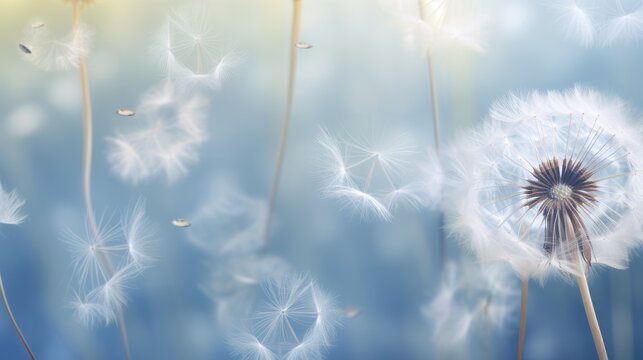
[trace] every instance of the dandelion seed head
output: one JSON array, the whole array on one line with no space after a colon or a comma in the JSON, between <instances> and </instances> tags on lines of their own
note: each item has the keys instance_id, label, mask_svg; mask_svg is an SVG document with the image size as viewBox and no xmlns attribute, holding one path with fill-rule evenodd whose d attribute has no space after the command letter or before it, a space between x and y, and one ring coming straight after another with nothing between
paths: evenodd
<instances>
[{"instance_id":1,"label":"dandelion seed head","mask_svg":"<svg viewBox=\"0 0 643 360\"><path fill-rule=\"evenodd\" d=\"M533 92L523 96L511 95L493 105L488 120L481 129L470 135L451 158L452 166L447 194L452 210L445 209L449 214L449 228L456 234L460 234L481 258L507 261L523 274L541 276L556 268L565 275L583 272L593 264L623 267L627 262L627 251L637 244L639 230L625 235L620 229L633 229L639 226L638 213L642 199L640 169L643 148L640 141L641 130L633 125L627 108L621 100L603 95L590 89L576 87L564 92ZM507 138L509 142L495 142L499 138Z\"/></svg>"}]
</instances>

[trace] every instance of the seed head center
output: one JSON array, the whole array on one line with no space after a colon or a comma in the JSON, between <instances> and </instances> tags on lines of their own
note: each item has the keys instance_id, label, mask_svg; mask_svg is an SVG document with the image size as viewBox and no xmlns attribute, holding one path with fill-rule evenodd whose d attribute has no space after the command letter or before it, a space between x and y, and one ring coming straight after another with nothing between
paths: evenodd
<instances>
[{"instance_id":1,"label":"seed head center","mask_svg":"<svg viewBox=\"0 0 643 360\"><path fill-rule=\"evenodd\" d=\"M562 183L561 183L554 185L550 190L550 197L556 200L564 200L569 199L572 195L573 190L570 186Z\"/></svg>"}]
</instances>

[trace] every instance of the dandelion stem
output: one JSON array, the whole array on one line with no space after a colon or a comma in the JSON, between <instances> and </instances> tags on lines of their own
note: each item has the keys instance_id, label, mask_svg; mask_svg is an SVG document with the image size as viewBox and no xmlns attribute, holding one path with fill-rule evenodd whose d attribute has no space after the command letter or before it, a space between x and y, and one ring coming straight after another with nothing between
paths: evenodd
<instances>
[{"instance_id":1,"label":"dandelion stem","mask_svg":"<svg viewBox=\"0 0 643 360\"><path fill-rule=\"evenodd\" d=\"M83 181L83 198L86 215L91 230L100 242L101 241L96 220L94 215L91 194L91 172L92 160L93 138L93 127L90 91L86 64L84 56L79 56L79 69L81 86L83 109L83 171L82 175ZM117 308L117 319L119 331L125 354L127 360L131 359L124 317L122 309ZM72 21L73 31L78 31L80 26L81 6L80 1L75 1L73 5L72 16ZM100 252L103 264L107 269L108 276L113 275L114 269L110 259L104 250Z\"/></svg>"},{"instance_id":2,"label":"dandelion stem","mask_svg":"<svg viewBox=\"0 0 643 360\"><path fill-rule=\"evenodd\" d=\"M431 104L433 125L435 146L436 151L439 157L441 154L441 129L438 108L437 93L433 60L433 57L430 51L428 51L426 56L429 75L430 88L431 96Z\"/></svg>"},{"instance_id":3,"label":"dandelion stem","mask_svg":"<svg viewBox=\"0 0 643 360\"><path fill-rule=\"evenodd\" d=\"M25 349L29 355L30 359L35 360L36 358L28 343L16 321L9 304L4 287L1 274L0 275L0 293L6 311L9 317L14 329L22 344Z\"/></svg>"},{"instance_id":4,"label":"dandelion stem","mask_svg":"<svg viewBox=\"0 0 643 360\"><path fill-rule=\"evenodd\" d=\"M524 347L526 330L527 310L528 288L529 284L528 281L528 277L523 276L522 280L521 293L520 321L519 326L519 333L517 353L517 360L522 360L524 351Z\"/></svg>"},{"instance_id":5,"label":"dandelion stem","mask_svg":"<svg viewBox=\"0 0 643 360\"><path fill-rule=\"evenodd\" d=\"M607 360L608 356L594 308L593 305L586 277L583 273L582 275L577 275L576 278L583 302L586 314L596 348L596 350L600 360Z\"/></svg>"},{"instance_id":6,"label":"dandelion stem","mask_svg":"<svg viewBox=\"0 0 643 360\"><path fill-rule=\"evenodd\" d=\"M283 124L281 129L280 138L277 151L277 160L274 171L268 207L268 212L264 229L263 243L267 244L279 185L283 164L291 118L294 90L297 62L297 49L296 44L299 37L301 17L301 0L293 0L293 12L291 33L290 46L290 60L287 90L287 99Z\"/></svg>"}]
</instances>

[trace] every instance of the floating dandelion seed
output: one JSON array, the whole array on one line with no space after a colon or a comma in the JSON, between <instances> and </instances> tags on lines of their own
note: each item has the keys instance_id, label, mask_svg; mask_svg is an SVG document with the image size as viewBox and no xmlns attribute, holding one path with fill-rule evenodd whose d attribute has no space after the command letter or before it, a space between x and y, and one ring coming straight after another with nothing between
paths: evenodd
<instances>
[{"instance_id":1,"label":"floating dandelion seed","mask_svg":"<svg viewBox=\"0 0 643 360\"><path fill-rule=\"evenodd\" d=\"M185 228L189 227L192 225L188 220L181 218L176 218L172 220L172 225L176 226L174 227Z\"/></svg>"},{"instance_id":2,"label":"floating dandelion seed","mask_svg":"<svg viewBox=\"0 0 643 360\"><path fill-rule=\"evenodd\" d=\"M130 117L135 115L137 114L133 111L129 109L125 108L118 108L116 112L117 115L125 117Z\"/></svg>"},{"instance_id":3,"label":"floating dandelion seed","mask_svg":"<svg viewBox=\"0 0 643 360\"><path fill-rule=\"evenodd\" d=\"M58 38L54 36L46 29L42 27L38 28L29 28L26 38L19 46L24 54L23 58L44 71L59 71L68 70L72 68L78 68L81 57L88 56L91 39L91 34L86 26L81 25L70 33L62 38Z\"/></svg>"},{"instance_id":4,"label":"floating dandelion seed","mask_svg":"<svg viewBox=\"0 0 643 360\"><path fill-rule=\"evenodd\" d=\"M360 315L361 311L360 308L354 307L350 307L345 309L344 309L343 313L346 318L354 318Z\"/></svg>"},{"instance_id":5,"label":"floating dandelion seed","mask_svg":"<svg viewBox=\"0 0 643 360\"><path fill-rule=\"evenodd\" d=\"M131 125L130 131L120 133L107 139L109 146L107 157L113 172L126 181L137 183L160 173L164 173L169 182L173 182L188 172L187 165L198 161L198 148L206 140L206 133L204 123L206 112L204 99L197 94L181 92L172 83L166 83L163 87L153 89L146 94L140 104L138 116L141 120Z\"/></svg>"},{"instance_id":6,"label":"floating dandelion seed","mask_svg":"<svg viewBox=\"0 0 643 360\"><path fill-rule=\"evenodd\" d=\"M334 330L342 313L336 307L332 299L311 280L306 276L289 275L263 283L263 294L257 298L255 307L248 317L246 331L237 332L229 341L233 348L234 354L244 359L321 359L324 349L331 345Z\"/></svg>"},{"instance_id":7,"label":"floating dandelion seed","mask_svg":"<svg viewBox=\"0 0 643 360\"><path fill-rule=\"evenodd\" d=\"M512 95L494 104L490 111L490 120L483 128L466 139L454 159L457 169L449 184L449 203L455 205L450 212L450 229L465 236L481 258L509 261L522 275L543 274L554 267L568 274L584 273L584 268L578 268L579 256L587 267L595 263L621 268L627 263L629 249L638 243L642 182L640 173L643 150L639 129L633 125L623 103L618 99L610 98L591 90L578 87L565 92L532 93L524 97Z\"/></svg>"},{"instance_id":8,"label":"floating dandelion seed","mask_svg":"<svg viewBox=\"0 0 643 360\"><path fill-rule=\"evenodd\" d=\"M404 134L392 135L388 140L375 145L349 142L341 142L335 139L323 129L317 140L322 152L322 162L321 167L324 184L324 194L329 197L338 199L343 202L343 206L350 208L364 218L372 217L389 221L392 217L392 211L398 207L404 205L419 207L426 202L425 188L419 180L417 164L413 160L416 152L409 137Z\"/></svg>"},{"instance_id":9,"label":"floating dandelion seed","mask_svg":"<svg viewBox=\"0 0 643 360\"><path fill-rule=\"evenodd\" d=\"M32 52L27 45L21 44L18 45L21 51L26 54L32 54Z\"/></svg>"},{"instance_id":10,"label":"floating dandelion seed","mask_svg":"<svg viewBox=\"0 0 643 360\"><path fill-rule=\"evenodd\" d=\"M85 235L79 236L69 231L65 237L65 241L71 252L73 259L72 263L74 274L78 281L73 298L69 304L80 323L89 326L100 324L107 325L116 319L117 312L123 308L126 303L126 290L130 282L139 275L153 260L149 253L149 248L153 240L150 225L145 215L144 205L140 200L134 207L132 211L124 215L119 224L107 226L99 225L97 231L93 231L87 226ZM114 269L110 264L119 264ZM107 258L111 260L108 265Z\"/></svg>"},{"instance_id":11,"label":"floating dandelion seed","mask_svg":"<svg viewBox=\"0 0 643 360\"><path fill-rule=\"evenodd\" d=\"M218 38L211 25L212 16L207 8L200 6L185 9L181 11L174 11L168 16L167 23L157 36L157 40L153 45L151 50L154 57L161 60L161 65L170 80L178 81L181 85L205 85L218 88L228 75L231 69L235 67L240 61L239 57L231 52L223 51Z\"/></svg>"},{"instance_id":12,"label":"floating dandelion seed","mask_svg":"<svg viewBox=\"0 0 643 360\"><path fill-rule=\"evenodd\" d=\"M312 45L304 42L297 42L296 45L297 48L302 49L309 49L313 47Z\"/></svg>"}]
</instances>

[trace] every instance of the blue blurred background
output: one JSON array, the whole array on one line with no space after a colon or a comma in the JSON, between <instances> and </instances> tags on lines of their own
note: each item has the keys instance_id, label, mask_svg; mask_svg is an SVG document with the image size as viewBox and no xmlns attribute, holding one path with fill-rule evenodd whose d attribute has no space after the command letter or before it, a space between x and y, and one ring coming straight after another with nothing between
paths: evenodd
<instances>
[{"instance_id":1,"label":"blue blurred background","mask_svg":"<svg viewBox=\"0 0 643 360\"><path fill-rule=\"evenodd\" d=\"M389 15L374 0L303 0L301 39L315 46L300 53L292 125L270 246L263 252L281 256L299 271L308 272L345 307L360 307L360 316L343 321L327 359L423 359L436 357L429 326L419 310L435 293L439 283L437 235L438 214L430 210L398 212L391 223L361 221L320 196L315 139L321 125L336 132L347 129L354 134L372 129L400 129L412 132L423 147L432 146L432 130L426 64L420 53L408 49ZM213 304L198 286L206 280L207 258L188 242L184 230L171 226L170 219L194 213L210 183L221 176L231 177L251 196L264 198L268 195L285 101L292 2L285 0L207 0L215 11L212 23L223 41L244 57L220 90L209 92L209 140L200 150L200 163L190 167L188 175L171 186L160 177L134 187L122 182L108 170L105 139L130 119L115 116L118 107L135 107L142 92L163 79L148 50L169 9L184 1L136 0L101 0L84 10L83 17L95 34L88 63L95 121L93 183L94 204L98 214L120 214L141 197L147 201L148 215L156 225L155 264L135 282L125 311L134 359L209 359L230 357L224 335L217 325ZM88 330L77 323L67 305L71 275L70 257L60 236L63 229L83 226L81 182L82 117L77 71L43 73L21 59L17 45L32 21L45 21L48 27L65 31L71 22L71 8L53 0L0 0L0 180L7 190L15 188L26 201L27 221L19 227L0 227L0 268L13 310L36 353L42 359L117 359L123 355L115 326ZM547 8L528 0L488 0L482 6L492 19L485 55L454 49L436 54L437 84L446 141L458 131L482 120L491 102L510 91L561 89L580 83L620 96L635 108L643 108L642 47L635 44L588 50L567 39ZM596 356L577 287L558 278L530 287L525 358L530 359L588 359ZM643 335L643 285L636 275L643 273L643 260L636 253L628 271L596 269L589 282L608 351L615 358L643 358L643 341L622 344L630 323L632 340ZM518 321L517 317L495 335L487 355L473 348L448 357L514 358ZM26 357L4 313L0 319L0 359L18 359ZM448 255L460 257L457 244L449 244Z\"/></svg>"}]
</instances>

